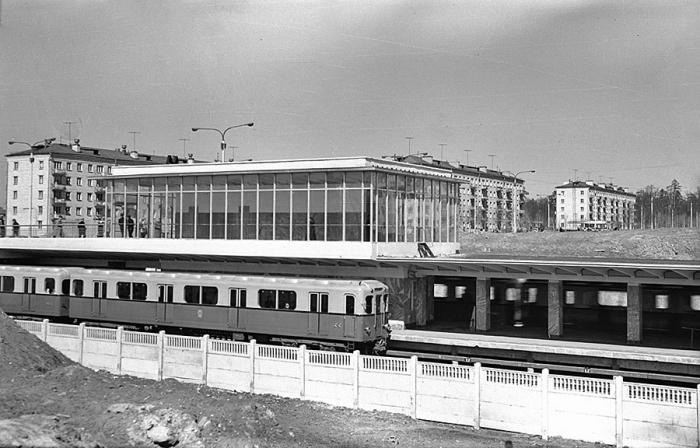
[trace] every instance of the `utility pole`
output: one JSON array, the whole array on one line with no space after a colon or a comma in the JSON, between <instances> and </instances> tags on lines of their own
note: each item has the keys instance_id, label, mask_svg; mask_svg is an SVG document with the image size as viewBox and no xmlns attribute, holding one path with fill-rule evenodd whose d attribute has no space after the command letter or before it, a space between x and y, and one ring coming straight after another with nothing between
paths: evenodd
<instances>
[{"instance_id":1,"label":"utility pole","mask_svg":"<svg viewBox=\"0 0 700 448\"><path fill-rule=\"evenodd\" d=\"M440 159L441 161L444 160L444 147L447 145L443 143L439 144L439 145L441 149L441 155Z\"/></svg>"},{"instance_id":2,"label":"utility pole","mask_svg":"<svg viewBox=\"0 0 700 448\"><path fill-rule=\"evenodd\" d=\"M469 164L469 152L473 151L472 150L466 149L464 151L466 155L466 161L465 166L468 166Z\"/></svg>"},{"instance_id":3,"label":"utility pole","mask_svg":"<svg viewBox=\"0 0 700 448\"><path fill-rule=\"evenodd\" d=\"M405 137L405 138L408 142L408 155L411 155L411 141L415 138L413 137Z\"/></svg>"},{"instance_id":4,"label":"utility pole","mask_svg":"<svg viewBox=\"0 0 700 448\"><path fill-rule=\"evenodd\" d=\"M190 140L191 139L185 138L181 138L177 140L184 142L183 143L183 155L186 159L187 156L186 149L186 142Z\"/></svg>"},{"instance_id":5,"label":"utility pole","mask_svg":"<svg viewBox=\"0 0 700 448\"><path fill-rule=\"evenodd\" d=\"M137 151L136 146L136 135L142 133L139 131L129 131L128 133L132 134L133 138L133 151Z\"/></svg>"},{"instance_id":6,"label":"utility pole","mask_svg":"<svg viewBox=\"0 0 700 448\"><path fill-rule=\"evenodd\" d=\"M71 133L72 128L72 124L77 123L73 121L65 121L64 124L68 125L68 144L71 145L72 143L72 131Z\"/></svg>"},{"instance_id":7,"label":"utility pole","mask_svg":"<svg viewBox=\"0 0 700 448\"><path fill-rule=\"evenodd\" d=\"M495 155L494 154L490 154L488 155L491 159L491 170L493 170L493 163Z\"/></svg>"}]
</instances>

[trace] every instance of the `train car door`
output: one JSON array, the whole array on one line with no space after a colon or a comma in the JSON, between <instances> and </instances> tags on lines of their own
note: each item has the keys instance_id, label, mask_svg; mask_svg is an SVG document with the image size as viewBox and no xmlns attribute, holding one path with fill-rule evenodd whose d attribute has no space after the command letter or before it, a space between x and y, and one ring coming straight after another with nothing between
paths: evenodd
<instances>
[{"instance_id":1,"label":"train car door","mask_svg":"<svg viewBox=\"0 0 700 448\"><path fill-rule=\"evenodd\" d=\"M92 301L91 313L93 317L100 316L101 312L101 304L102 300L107 298L107 281L93 281L93 296L95 300Z\"/></svg>"},{"instance_id":2,"label":"train car door","mask_svg":"<svg viewBox=\"0 0 700 448\"><path fill-rule=\"evenodd\" d=\"M36 278L32 277L24 277L24 293L21 300L22 302L21 309L24 311L32 311L31 300L31 295L36 294Z\"/></svg>"},{"instance_id":3,"label":"train car door","mask_svg":"<svg viewBox=\"0 0 700 448\"><path fill-rule=\"evenodd\" d=\"M315 335L317 334L324 335L328 335L328 319L322 319L322 315L328 313L328 293L318 292L311 292L309 295L310 311L308 315L308 319L307 334Z\"/></svg>"},{"instance_id":4,"label":"train car door","mask_svg":"<svg viewBox=\"0 0 700 448\"><path fill-rule=\"evenodd\" d=\"M157 284L158 296L158 302L156 305L156 311L155 322L166 322L166 313L167 303L173 303L173 284Z\"/></svg>"},{"instance_id":5,"label":"train car door","mask_svg":"<svg viewBox=\"0 0 700 448\"><path fill-rule=\"evenodd\" d=\"M229 288L229 305L227 326L232 329L243 329L245 326L245 311L242 311L241 308L246 308L247 293L245 289L233 288Z\"/></svg>"}]
</instances>

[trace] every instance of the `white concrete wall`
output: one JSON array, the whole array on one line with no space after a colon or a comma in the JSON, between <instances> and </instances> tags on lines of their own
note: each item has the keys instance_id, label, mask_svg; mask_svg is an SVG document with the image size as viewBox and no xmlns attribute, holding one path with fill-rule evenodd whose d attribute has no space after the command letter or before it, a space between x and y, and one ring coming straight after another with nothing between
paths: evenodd
<instances>
[{"instance_id":1,"label":"white concrete wall","mask_svg":"<svg viewBox=\"0 0 700 448\"><path fill-rule=\"evenodd\" d=\"M619 376L612 380L552 375L545 369L538 373L489 368L422 362L414 358L408 359L306 350L305 347L294 348L215 340L205 336L201 338L137 332L69 325L17 321L19 325L71 358L91 368L154 379L172 378L229 390L260 393L325 402L334 405L399 413L422 419L538 435L545 439L554 436L631 447L700 447L700 406L697 401L700 388L682 388L626 382Z\"/></svg>"}]
</instances>

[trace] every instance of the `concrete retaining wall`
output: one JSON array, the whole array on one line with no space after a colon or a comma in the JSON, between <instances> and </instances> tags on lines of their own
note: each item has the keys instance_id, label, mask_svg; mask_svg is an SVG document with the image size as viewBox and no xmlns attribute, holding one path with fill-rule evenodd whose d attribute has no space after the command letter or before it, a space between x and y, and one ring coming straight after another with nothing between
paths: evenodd
<instances>
[{"instance_id":1,"label":"concrete retaining wall","mask_svg":"<svg viewBox=\"0 0 700 448\"><path fill-rule=\"evenodd\" d=\"M469 366L419 362L415 357L408 359L306 350L305 346L294 348L215 340L205 336L201 338L129 331L30 321L16 321L19 325L76 361L95 369L153 379L171 378L234 391L261 393L324 402L334 405L399 413L422 419L538 435L545 439L553 436L632 447L700 447L700 384L694 389L624 382L622 377L603 379L550 375L547 368L538 373Z\"/></svg>"}]
</instances>

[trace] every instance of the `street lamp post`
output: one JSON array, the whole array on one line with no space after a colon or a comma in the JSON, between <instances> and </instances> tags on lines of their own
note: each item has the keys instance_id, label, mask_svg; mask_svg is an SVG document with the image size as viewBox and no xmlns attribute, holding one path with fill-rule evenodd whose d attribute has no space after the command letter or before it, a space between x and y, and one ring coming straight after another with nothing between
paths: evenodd
<instances>
[{"instance_id":1,"label":"street lamp post","mask_svg":"<svg viewBox=\"0 0 700 448\"><path fill-rule=\"evenodd\" d=\"M517 234L517 216L515 204L516 199L517 185L517 176L524 173L535 173L535 170L524 170L517 173L513 175L513 186L512 209L513 217L512 222L512 232ZM503 173L508 173L513 174L512 172L507 171Z\"/></svg>"},{"instance_id":2,"label":"street lamp post","mask_svg":"<svg viewBox=\"0 0 700 448\"><path fill-rule=\"evenodd\" d=\"M218 132L221 136L221 163L225 162L225 152L227 145L225 140L225 136L228 131L235 128L247 126L251 127L255 124L252 122L243 124L231 126L222 131L216 128L202 127L193 127L191 132L196 132L200 130L207 130L214 131Z\"/></svg>"},{"instance_id":3,"label":"street lamp post","mask_svg":"<svg viewBox=\"0 0 700 448\"><path fill-rule=\"evenodd\" d=\"M33 166L35 159L33 152L30 152L29 158L30 166L30 173L29 206L29 225L28 236L31 237L33 236ZM12 140L8 141L8 145L21 144L28 146L32 150L37 147L38 144L44 142L45 147L50 145L56 138L50 138L48 139L40 140L32 145L27 142Z\"/></svg>"}]
</instances>

